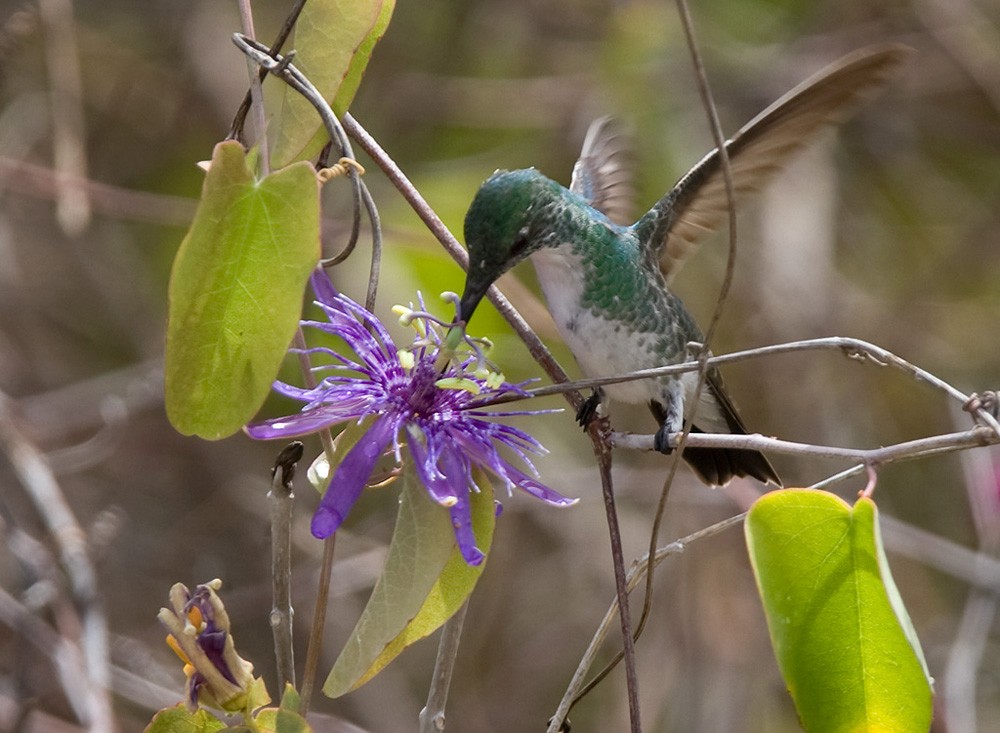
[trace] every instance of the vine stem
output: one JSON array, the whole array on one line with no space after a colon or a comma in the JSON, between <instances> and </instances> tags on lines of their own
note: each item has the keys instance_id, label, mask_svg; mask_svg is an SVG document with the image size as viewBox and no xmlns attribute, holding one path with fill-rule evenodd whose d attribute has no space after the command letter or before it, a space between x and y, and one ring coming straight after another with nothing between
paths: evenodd
<instances>
[{"instance_id":1,"label":"vine stem","mask_svg":"<svg viewBox=\"0 0 1000 733\"><path fill-rule=\"evenodd\" d=\"M443 627L426 705L419 714L419 733L439 733L445 730L445 709L453 671L455 665L463 627L468 608L467 600L456 613L446 621Z\"/></svg>"},{"instance_id":2,"label":"vine stem","mask_svg":"<svg viewBox=\"0 0 1000 733\"><path fill-rule=\"evenodd\" d=\"M291 531L294 503L292 484L296 464L303 454L303 443L294 440L280 452L275 462L269 496L272 543L272 608L269 620L272 628L280 695L288 683L295 688L293 633L293 610L291 600Z\"/></svg>"},{"instance_id":3,"label":"vine stem","mask_svg":"<svg viewBox=\"0 0 1000 733\"><path fill-rule=\"evenodd\" d=\"M330 138L338 147L345 158L354 159L353 151L343 127L322 95L308 79L292 64L290 55L281 56L246 35L234 34L233 41L250 60L268 72L277 76L306 98L316 109ZM321 653L335 548L335 534L325 539L317 592L317 598L308 643L301 693L300 712L305 715L310 706ZM379 261L382 241L378 214L373 199L361 179L357 167L348 165L347 174L353 186L355 217L350 239L343 251L328 264L335 264L343 260L352 252L358 236L361 205L365 207L370 217L373 235L373 257L366 299L366 308L373 309L380 267ZM315 389L316 383L306 349L305 339L301 327L295 333L294 344L299 351L300 366L307 386ZM319 433L329 465L334 465L334 441L329 429ZM295 12L302 7L299 3Z\"/></svg>"},{"instance_id":4,"label":"vine stem","mask_svg":"<svg viewBox=\"0 0 1000 733\"><path fill-rule=\"evenodd\" d=\"M323 552L319 574L316 601L309 637L300 693L300 712L304 717L309 709L321 654L326 614L328 606L332 571L335 552L335 533L324 540ZM306 346L306 341L301 326L296 331L293 343L296 348L301 369L307 388L314 389L317 385ZM334 466L335 443L331 433L328 428L319 433L328 464Z\"/></svg>"},{"instance_id":5,"label":"vine stem","mask_svg":"<svg viewBox=\"0 0 1000 733\"><path fill-rule=\"evenodd\" d=\"M260 167L262 174L266 176L270 171L270 154L266 137L266 123L261 78L254 63L249 58L247 62L250 81L251 113L253 117L257 135L257 145L259 152ZM243 34L251 40L255 39L255 34L250 0L238 0L238 4Z\"/></svg>"}]
</instances>

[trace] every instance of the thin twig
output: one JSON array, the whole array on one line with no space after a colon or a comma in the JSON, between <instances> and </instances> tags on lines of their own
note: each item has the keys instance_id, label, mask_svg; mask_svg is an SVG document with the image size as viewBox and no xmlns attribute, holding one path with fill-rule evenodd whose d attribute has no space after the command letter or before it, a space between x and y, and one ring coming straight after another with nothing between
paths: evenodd
<instances>
[{"instance_id":1,"label":"thin twig","mask_svg":"<svg viewBox=\"0 0 1000 733\"><path fill-rule=\"evenodd\" d=\"M944 393L962 405L969 403L970 397L939 377L870 342L848 337L823 337L789 342L733 352L729 354L712 356L706 360L709 366L719 366L740 361L776 355L815 350L839 351L850 358L880 366L892 367ZM529 396L537 397L607 385L697 371L701 365L696 361L681 363L604 377L579 380L526 390ZM974 416L1000 435L1000 424L990 412L980 405L972 407ZM476 408L522 399L514 394L500 399L483 400L469 405Z\"/></svg>"},{"instance_id":2,"label":"thin twig","mask_svg":"<svg viewBox=\"0 0 1000 733\"><path fill-rule=\"evenodd\" d=\"M279 696L288 683L295 687L294 649L293 644L293 621L294 613L291 601L291 531L294 502L292 483L296 464L303 456L303 443L294 440L280 452L275 462L268 498L270 505L272 548L272 608L270 619L274 640L276 663L279 685Z\"/></svg>"},{"instance_id":3,"label":"thin twig","mask_svg":"<svg viewBox=\"0 0 1000 733\"><path fill-rule=\"evenodd\" d=\"M564 695L550 721L547 733L559 733L561 726L574 702L583 694L584 681L607 635L618 609L618 602L616 597L611 602L581 659ZM681 553L693 542L713 536L742 523L746 515L742 513L702 529L656 550L652 555L647 555L633 562L626 579L627 591L633 590L648 572L650 564L657 565L670 555Z\"/></svg>"},{"instance_id":4,"label":"thin twig","mask_svg":"<svg viewBox=\"0 0 1000 733\"><path fill-rule=\"evenodd\" d=\"M64 231L71 236L79 234L90 224L91 210L88 192L79 182L87 177L86 135L80 61L73 16L72 0L42 0L37 4L44 29L46 60L50 78L51 120L57 188L56 205L57 220Z\"/></svg>"},{"instance_id":5,"label":"thin twig","mask_svg":"<svg viewBox=\"0 0 1000 733\"><path fill-rule=\"evenodd\" d=\"M128 219L179 227L189 227L198 203L192 198L141 191L112 185L90 179L74 177L67 173L11 157L0 157L0 185L4 189L55 200L59 195L59 186L65 182L71 182L76 187L85 191L93 210L121 219Z\"/></svg>"},{"instance_id":6,"label":"thin twig","mask_svg":"<svg viewBox=\"0 0 1000 733\"><path fill-rule=\"evenodd\" d=\"M690 447L758 450L789 455L858 461L864 464L877 466L895 462L990 445L1000 444L1000 437L988 428L980 426L968 430L931 436L902 442L874 449L860 449L802 443L763 436L758 434L741 435L716 433L695 433L690 435L688 441ZM654 451L654 436L622 433L613 433L612 437L615 447L636 450ZM671 434L672 444L679 434Z\"/></svg>"},{"instance_id":7,"label":"thin twig","mask_svg":"<svg viewBox=\"0 0 1000 733\"><path fill-rule=\"evenodd\" d=\"M305 4L306 0L296 0L270 48L273 54L278 54L291 33ZM243 142L243 130L246 118L252 102L252 90L248 89L240 106L235 115L226 139L234 139ZM267 69L261 68L258 73L258 79L261 83L266 77L268 73Z\"/></svg>"},{"instance_id":8,"label":"thin twig","mask_svg":"<svg viewBox=\"0 0 1000 733\"><path fill-rule=\"evenodd\" d=\"M696 412L707 377L708 369L707 359L710 355L710 344L722 315L734 275L737 249L737 232L736 201L731 168L728 152L701 55L694 32L693 23L686 0L676 0L677 6L702 104L707 116L710 130L717 149L727 203L728 256L726 269L710 322L697 355L699 365L696 385L690 398L685 400L685 414L681 434L677 443L670 472L663 488L650 538L650 553L655 547L659 528L668 492L685 448L687 437L692 431ZM651 600L652 567L650 567L647 595L643 606L643 621L648 614Z\"/></svg>"},{"instance_id":9,"label":"thin twig","mask_svg":"<svg viewBox=\"0 0 1000 733\"><path fill-rule=\"evenodd\" d=\"M443 624L437 655L426 705L419 714L419 733L439 733L445 730L445 708L464 623L468 608L467 600L457 612Z\"/></svg>"},{"instance_id":10,"label":"thin twig","mask_svg":"<svg viewBox=\"0 0 1000 733\"><path fill-rule=\"evenodd\" d=\"M984 649L988 647L991 630L1000 607L1000 587L989 590L973 587L967 597L958 628L947 659L942 693L948 730L954 733L974 733L977 729L976 693ZM995 557L1000 546L1000 519L997 515L997 466L994 452L988 451L964 452L961 457L965 488L973 521L979 551L967 566L974 570L979 570L988 564L995 563ZM952 410L952 422L959 426L964 420L961 407L955 406Z\"/></svg>"},{"instance_id":11,"label":"thin twig","mask_svg":"<svg viewBox=\"0 0 1000 733\"><path fill-rule=\"evenodd\" d=\"M316 602L308 642L301 690L300 713L304 716L309 709L319 661L321 654L326 614L328 605L335 546L335 534L325 539L318 583ZM293 340L305 384L309 389L314 389L317 384L312 368L303 331L299 326ZM331 433L329 429L320 431L319 434L329 466L334 466L335 444Z\"/></svg>"},{"instance_id":12,"label":"thin twig","mask_svg":"<svg viewBox=\"0 0 1000 733\"><path fill-rule=\"evenodd\" d=\"M710 355L710 346L725 306L734 276L738 243L735 191L728 151L704 65L694 32L693 23L686 0L677 0L677 6L701 100L717 150L727 203L728 256L724 277L716 301L715 308L698 353L699 366L696 385L690 398L686 400L686 408L681 432L677 439L669 470L661 490L650 531L648 548L649 564L646 575L646 584L641 615L635 631L636 640L642 632L651 611L654 571L653 558L670 490L679 467L690 434L709 370L707 359ZM617 663L617 657L609 666Z\"/></svg>"},{"instance_id":13,"label":"thin twig","mask_svg":"<svg viewBox=\"0 0 1000 733\"><path fill-rule=\"evenodd\" d=\"M78 691L86 696L86 718L84 722L92 733L110 733L114 727L109 694L110 668L108 657L108 628L98 588L96 574L87 550L85 533L78 523L43 454L23 435L11 411L11 403L6 395L0 393L0 447L6 454L19 480L33 502L59 552L63 567L69 579L73 597L81 615L82 625L80 641L85 662L86 674Z\"/></svg>"},{"instance_id":14,"label":"thin twig","mask_svg":"<svg viewBox=\"0 0 1000 733\"><path fill-rule=\"evenodd\" d=\"M624 558L611 477L611 466L612 456L609 443L604 436L594 437L600 429L598 421L593 421L587 429L594 441L601 476L602 490L611 544L613 564L616 587L616 596L622 636L622 655L625 666L627 691L631 729L632 733L641 733L641 719L638 695L638 679L635 661L635 646L629 606L627 579L624 567Z\"/></svg>"},{"instance_id":15,"label":"thin twig","mask_svg":"<svg viewBox=\"0 0 1000 733\"><path fill-rule=\"evenodd\" d=\"M335 554L335 533L324 539L323 555L319 575L315 610L309 637L301 691L300 714L304 716L310 708L312 693L315 686L318 666L322 648L323 635L331 582L332 567Z\"/></svg>"},{"instance_id":16,"label":"thin twig","mask_svg":"<svg viewBox=\"0 0 1000 733\"><path fill-rule=\"evenodd\" d=\"M251 111L254 117L254 123L256 128L261 174L267 176L270 172L270 153L266 138L266 119L263 100L262 79L259 72L255 72L256 66L248 59L248 69L250 80ZM255 39L252 11L249 0L237 0L241 21L244 36L252 40Z\"/></svg>"},{"instance_id":17,"label":"thin twig","mask_svg":"<svg viewBox=\"0 0 1000 733\"><path fill-rule=\"evenodd\" d=\"M696 40L689 8L686 0L676 0L682 27L684 32L701 101L707 116L710 129L717 152L727 201L728 249L727 265L713 315L706 333L701 353L706 356L709 352L709 347L721 317L731 286L735 270L738 237L737 232L736 197L728 151L701 54ZM697 404L697 393L693 401Z\"/></svg>"}]
</instances>

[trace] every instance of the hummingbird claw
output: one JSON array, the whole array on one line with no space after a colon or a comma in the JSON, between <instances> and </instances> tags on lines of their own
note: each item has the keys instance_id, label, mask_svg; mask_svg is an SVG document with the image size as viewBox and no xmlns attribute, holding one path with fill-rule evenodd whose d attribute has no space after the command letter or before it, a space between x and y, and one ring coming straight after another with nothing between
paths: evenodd
<instances>
[{"instance_id":1,"label":"hummingbird claw","mask_svg":"<svg viewBox=\"0 0 1000 733\"><path fill-rule=\"evenodd\" d=\"M655 450L665 455L670 455L674 449L670 444L670 437L671 433L668 429L666 424L662 424L654 436L654 446Z\"/></svg>"},{"instance_id":2,"label":"hummingbird claw","mask_svg":"<svg viewBox=\"0 0 1000 733\"><path fill-rule=\"evenodd\" d=\"M601 407L604 399L604 391L598 386L584 402L576 413L576 420L581 427L586 431L592 421L600 416Z\"/></svg>"}]
</instances>

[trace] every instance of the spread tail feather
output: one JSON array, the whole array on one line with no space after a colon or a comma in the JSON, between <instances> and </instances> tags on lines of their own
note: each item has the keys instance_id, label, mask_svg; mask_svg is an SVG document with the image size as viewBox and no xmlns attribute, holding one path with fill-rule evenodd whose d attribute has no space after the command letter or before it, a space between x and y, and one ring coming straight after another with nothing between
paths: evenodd
<instances>
[{"instance_id":1,"label":"spread tail feather","mask_svg":"<svg viewBox=\"0 0 1000 733\"><path fill-rule=\"evenodd\" d=\"M734 476L749 476L765 483L771 483L779 487L783 484L768 460L760 451L738 449L686 448L683 454L685 460L704 483L714 487L727 485Z\"/></svg>"},{"instance_id":2,"label":"spread tail feather","mask_svg":"<svg viewBox=\"0 0 1000 733\"><path fill-rule=\"evenodd\" d=\"M748 449L712 448L692 448L684 449L683 457L702 481L712 487L726 486L734 477L750 476L764 483L772 483L780 488L784 485L769 461L760 451ZM704 387L715 399L731 434L744 435L748 432L734 404L725 389L721 376L717 370L709 369ZM665 426L667 414L663 405L651 400L649 408L661 426ZM696 423L692 428L692 432L705 432Z\"/></svg>"}]
</instances>

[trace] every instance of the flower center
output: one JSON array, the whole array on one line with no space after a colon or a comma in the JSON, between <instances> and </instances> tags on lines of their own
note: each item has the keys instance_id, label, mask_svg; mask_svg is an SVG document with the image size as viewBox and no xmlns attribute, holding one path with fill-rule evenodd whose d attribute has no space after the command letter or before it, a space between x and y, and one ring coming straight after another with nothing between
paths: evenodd
<instances>
[{"instance_id":1,"label":"flower center","mask_svg":"<svg viewBox=\"0 0 1000 733\"><path fill-rule=\"evenodd\" d=\"M439 376L431 363L420 360L414 367L407 385L407 394L403 395L407 404L414 413L419 416L425 416L431 414L434 410L436 399L437 387L435 383Z\"/></svg>"}]
</instances>

